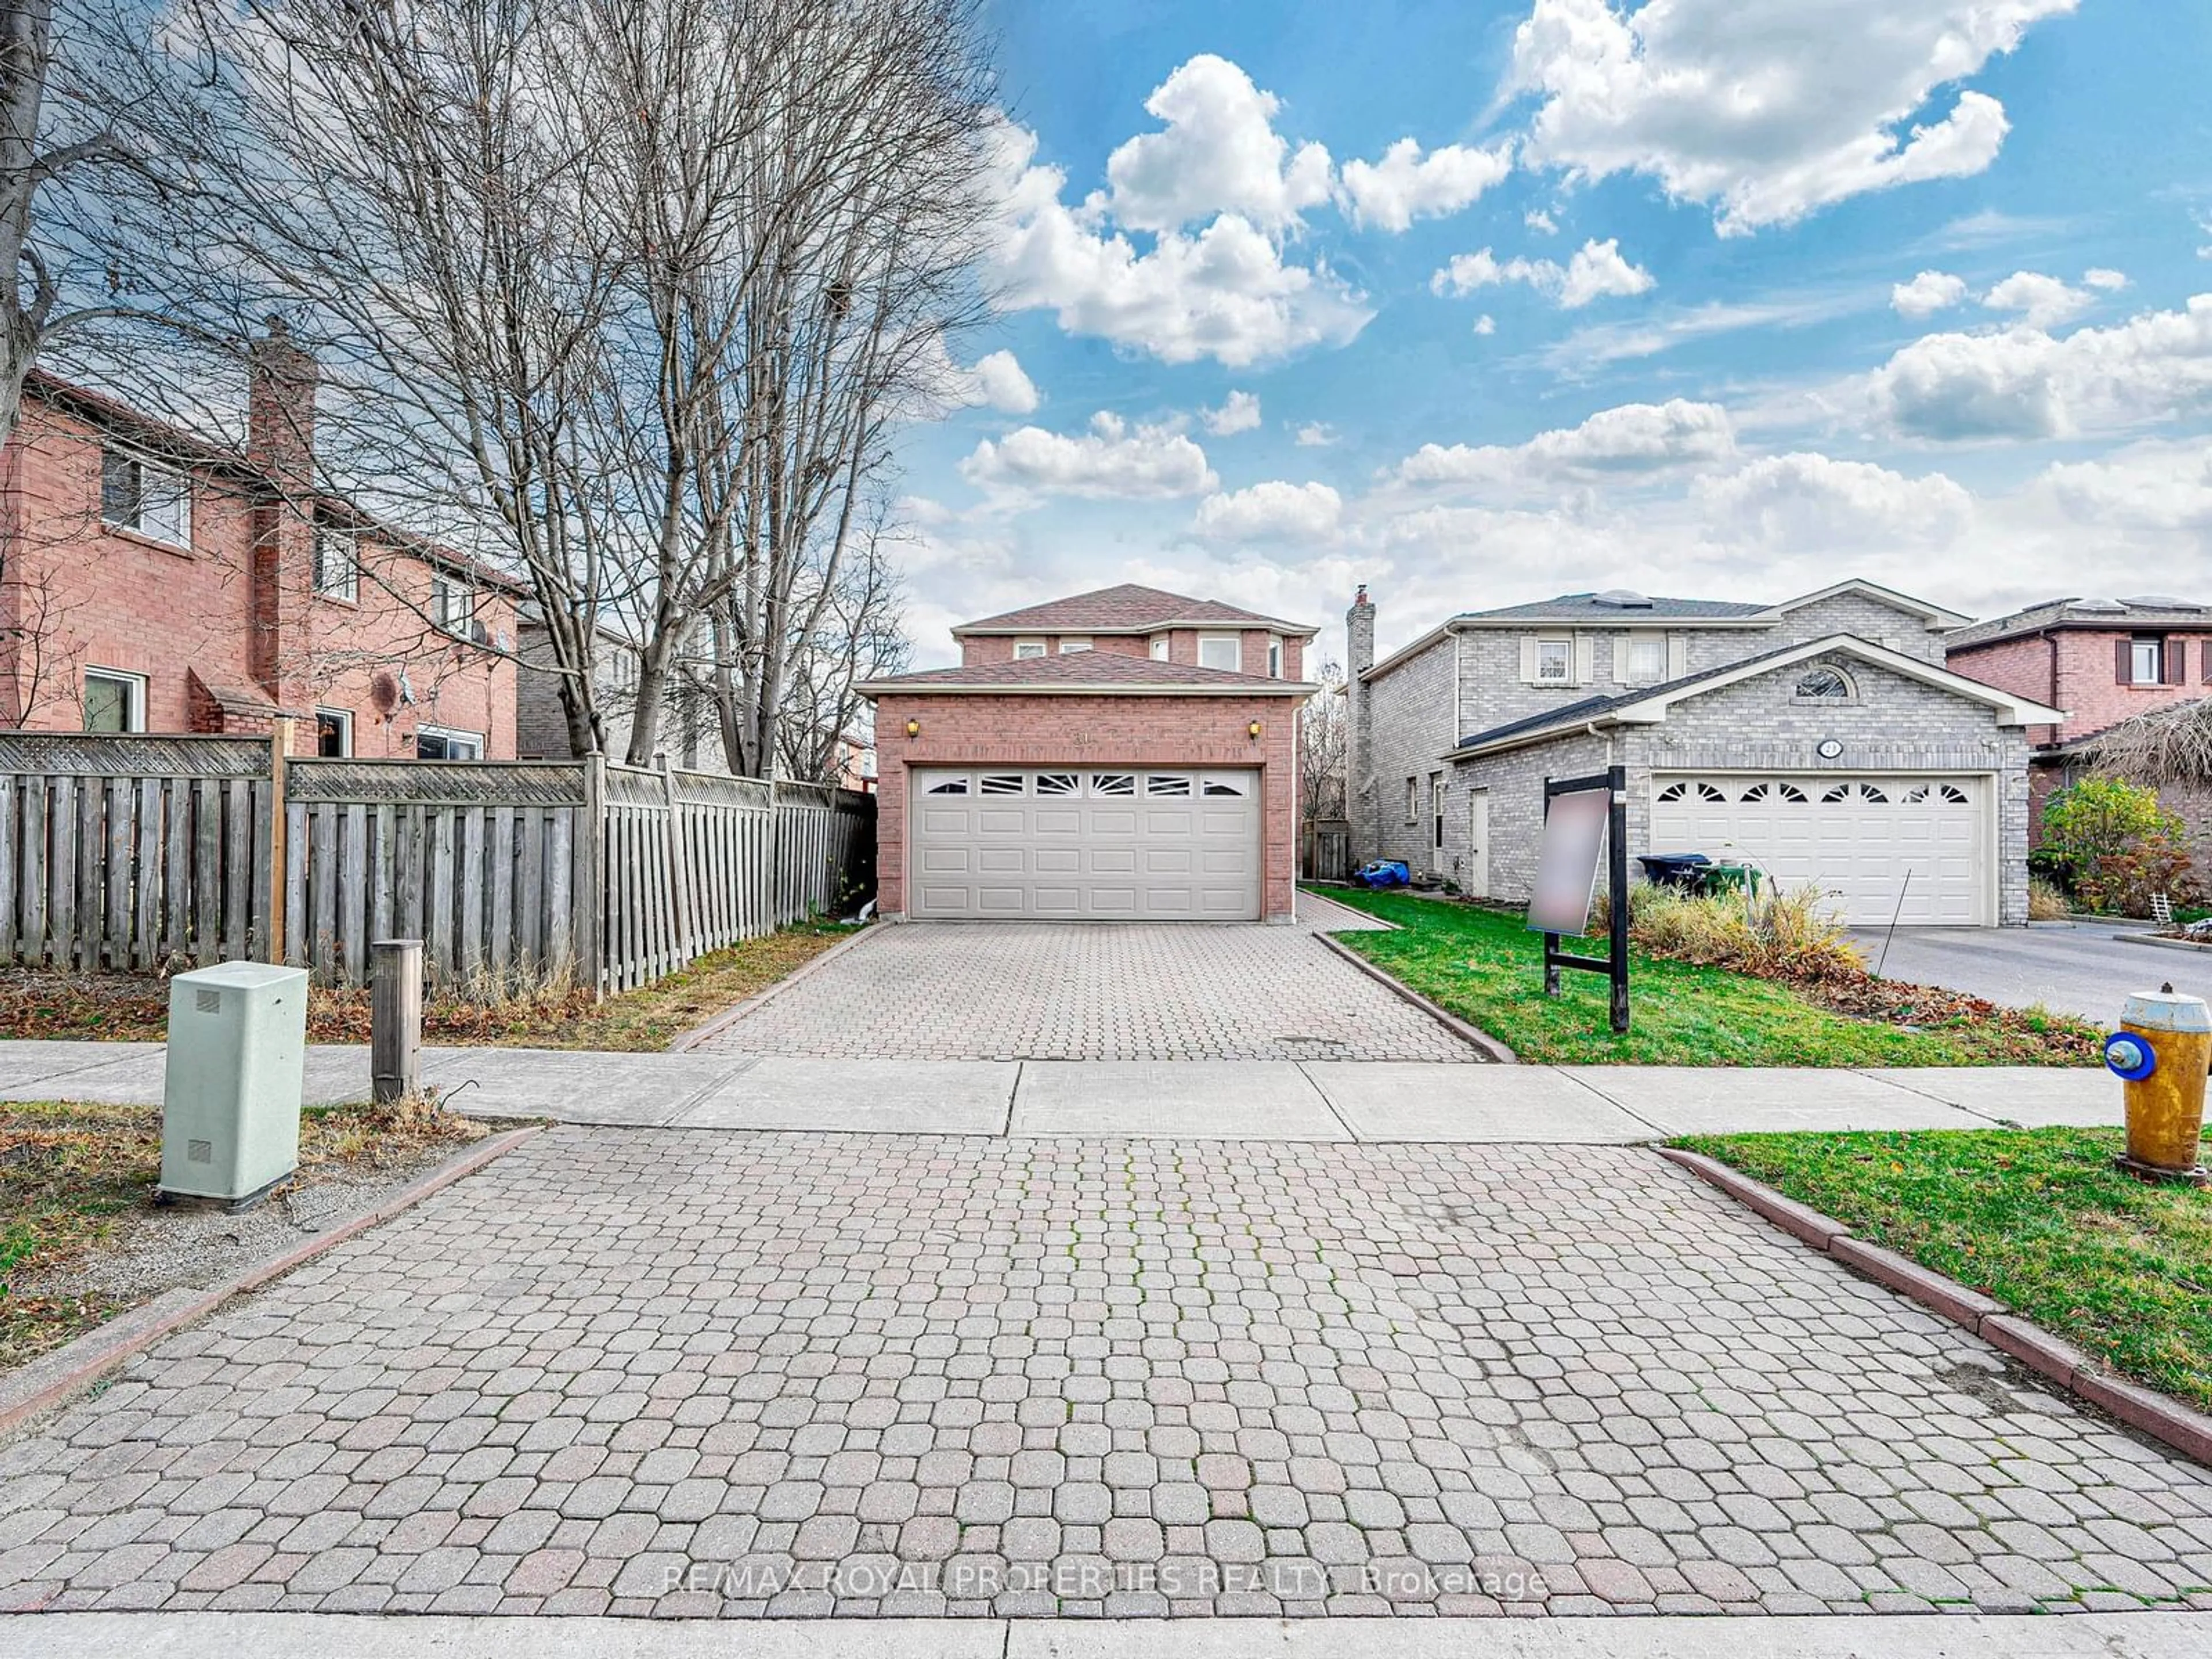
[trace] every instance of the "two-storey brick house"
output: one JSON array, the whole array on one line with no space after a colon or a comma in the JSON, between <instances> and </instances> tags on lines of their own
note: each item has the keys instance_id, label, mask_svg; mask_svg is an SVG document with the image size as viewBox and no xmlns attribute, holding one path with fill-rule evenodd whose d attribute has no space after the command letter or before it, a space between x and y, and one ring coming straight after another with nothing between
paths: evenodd
<instances>
[{"instance_id":1,"label":"two-storey brick house","mask_svg":"<svg viewBox=\"0 0 2212 1659\"><path fill-rule=\"evenodd\" d=\"M1454 617L1380 662L1374 659L1375 611L1364 589L1349 613L1350 806L1356 858L1395 857L1481 896L1520 902L1529 896L1540 841L1544 781L1626 767L1631 853L1692 852L1753 864L1781 888L1817 884L1851 922L1983 925L2026 921L2027 728L2063 717L2038 701L1972 681L1944 666L1944 635L1965 618L1867 581L1850 580L1779 604L1585 592Z\"/></svg>"},{"instance_id":2,"label":"two-storey brick house","mask_svg":"<svg viewBox=\"0 0 2212 1659\"><path fill-rule=\"evenodd\" d=\"M2063 720L2029 729L2031 833L2038 833L2042 802L2082 769L2092 739L2129 719L2160 708L2212 696L2212 605L2161 595L2127 599L2075 598L2055 599L1955 630L1945 637L1948 665L1960 674L2065 709ZM2212 791L2179 789L2165 792L2166 803L2181 811L2202 854L2212 857Z\"/></svg>"},{"instance_id":3,"label":"two-storey brick house","mask_svg":"<svg viewBox=\"0 0 2212 1659\"><path fill-rule=\"evenodd\" d=\"M33 730L257 733L290 716L299 752L434 759L514 757L515 681L511 653L519 585L471 561L380 524L313 486L315 374L313 360L279 333L259 343L249 372L247 441L242 451L151 418L110 398L40 374L27 384L22 417L1 459L0 725Z\"/></svg>"},{"instance_id":4,"label":"two-storey brick house","mask_svg":"<svg viewBox=\"0 0 2212 1659\"><path fill-rule=\"evenodd\" d=\"M879 909L886 917L1291 921L1294 915L1299 710L1316 687L1302 680L1305 651L1317 629L1226 605L1126 584L957 626L961 665L884 678L859 688L875 705Z\"/></svg>"}]
</instances>

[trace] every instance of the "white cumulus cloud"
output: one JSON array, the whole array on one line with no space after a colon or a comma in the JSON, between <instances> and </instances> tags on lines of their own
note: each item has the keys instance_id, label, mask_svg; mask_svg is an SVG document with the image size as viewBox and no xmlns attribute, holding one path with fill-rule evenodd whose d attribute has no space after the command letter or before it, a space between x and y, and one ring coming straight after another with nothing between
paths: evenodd
<instances>
[{"instance_id":1,"label":"white cumulus cloud","mask_svg":"<svg viewBox=\"0 0 2212 1659\"><path fill-rule=\"evenodd\" d=\"M1878 422L1902 435L1942 441L2000 438L2049 439L2203 413L2212 407L2212 293L2191 297L2182 310L2144 313L2109 328L2084 327L2060 338L2031 325L1978 334L1951 332L1927 336L1899 349L1866 384Z\"/></svg>"},{"instance_id":2,"label":"white cumulus cloud","mask_svg":"<svg viewBox=\"0 0 2212 1659\"><path fill-rule=\"evenodd\" d=\"M1425 445L1400 463L1394 474L1400 483L1427 485L1475 482L1505 483L1562 474L1636 473L1723 460L1735 453L1733 424L1723 407L1675 398L1662 404L1630 404L1599 411L1575 428L1550 430L1516 446Z\"/></svg>"},{"instance_id":3,"label":"white cumulus cloud","mask_svg":"<svg viewBox=\"0 0 2212 1659\"><path fill-rule=\"evenodd\" d=\"M1334 444L1338 439L1338 434L1334 428L1327 422L1314 422L1301 424L1294 430L1294 441L1298 447L1325 447Z\"/></svg>"},{"instance_id":4,"label":"white cumulus cloud","mask_svg":"<svg viewBox=\"0 0 2212 1659\"><path fill-rule=\"evenodd\" d=\"M1012 350L1001 349L986 355L969 370L978 401L1000 412L1019 415L1034 412L1040 400L1036 387Z\"/></svg>"},{"instance_id":5,"label":"white cumulus cloud","mask_svg":"<svg viewBox=\"0 0 2212 1659\"><path fill-rule=\"evenodd\" d=\"M2053 465L2038 481L2071 519L2100 530L2124 529L2202 533L2212 532L2212 441L2198 440L2147 441L2123 449L2100 460Z\"/></svg>"},{"instance_id":6,"label":"white cumulus cloud","mask_svg":"<svg viewBox=\"0 0 2212 1659\"><path fill-rule=\"evenodd\" d=\"M1963 301L1969 290L1965 280L1955 275L1930 270L1919 272L1911 281L1893 285L1891 298L1892 307L1905 317L1919 319Z\"/></svg>"},{"instance_id":7,"label":"white cumulus cloud","mask_svg":"<svg viewBox=\"0 0 2212 1659\"><path fill-rule=\"evenodd\" d=\"M1489 149L1449 144L1424 156L1420 144L1408 137L1391 144L1378 161L1348 161L1341 169L1341 189L1355 225L1395 233L1406 231L1415 219L1448 215L1464 209L1512 171L1512 150L1510 143Z\"/></svg>"},{"instance_id":8,"label":"white cumulus cloud","mask_svg":"<svg viewBox=\"0 0 2212 1659\"><path fill-rule=\"evenodd\" d=\"M1095 203L1073 210L1061 198L1066 179L1059 168L1034 163L1036 138L1024 128L1003 126L999 148L1000 222L987 258L995 298L1006 309L1050 308L1063 329L1144 350L1171 364L1207 357L1237 368L1318 346L1345 344L1358 335L1374 313L1364 298L1317 261L1310 266L1286 262L1281 244L1250 217L1224 210L1194 234L1163 229L1145 250L1108 224Z\"/></svg>"},{"instance_id":9,"label":"white cumulus cloud","mask_svg":"<svg viewBox=\"0 0 2212 1659\"><path fill-rule=\"evenodd\" d=\"M1565 309L1578 309L1601 297L1633 295L1648 291L1656 284L1649 271L1629 262L1620 253L1617 238L1599 242L1594 239L1585 243L1564 267L1555 261L1518 257L1501 263L1489 248L1455 256L1430 278L1431 293L1461 298L1486 286L1516 283L1526 284Z\"/></svg>"},{"instance_id":10,"label":"white cumulus cloud","mask_svg":"<svg viewBox=\"0 0 2212 1659\"><path fill-rule=\"evenodd\" d=\"M1208 433L1217 436L1226 436L1255 428L1262 423L1261 400L1256 394L1243 390L1231 390L1219 407L1202 410L1199 417Z\"/></svg>"},{"instance_id":11,"label":"white cumulus cloud","mask_svg":"<svg viewBox=\"0 0 2212 1659\"><path fill-rule=\"evenodd\" d=\"M960 465L961 475L971 483L1001 498L1022 499L1061 495L1095 499L1156 500L1203 495L1218 484L1199 444L1166 426L1132 426L1110 411L1095 414L1086 432L1073 436L1024 426L997 441L984 441Z\"/></svg>"},{"instance_id":12,"label":"white cumulus cloud","mask_svg":"<svg viewBox=\"0 0 2212 1659\"><path fill-rule=\"evenodd\" d=\"M1697 479L1692 489L1719 532L1771 545L1845 547L1888 544L1902 540L1944 543L1958 532L1972 514L1974 500L1966 489L1940 471L1915 478L1875 465L1800 452L1758 458L1729 474Z\"/></svg>"},{"instance_id":13,"label":"white cumulus cloud","mask_svg":"<svg viewBox=\"0 0 2212 1659\"><path fill-rule=\"evenodd\" d=\"M1510 86L1540 99L1526 151L1528 159L1595 179L1628 171L1655 177L1676 198L1711 204L1723 235L1789 222L1847 197L1916 181L1977 174L1995 161L2009 125L1998 100L1973 89L1938 96L2014 47L2036 21L2073 11L2078 0L1658 0L1629 9L1606 0L1538 0L1516 31Z\"/></svg>"},{"instance_id":14,"label":"white cumulus cloud","mask_svg":"<svg viewBox=\"0 0 2212 1659\"><path fill-rule=\"evenodd\" d=\"M1986 308L2019 313L2030 328L2047 329L2072 319L2094 303L2094 295L2073 288L2057 277L2021 270L1994 285L1984 295L1982 302Z\"/></svg>"},{"instance_id":15,"label":"white cumulus cloud","mask_svg":"<svg viewBox=\"0 0 2212 1659\"><path fill-rule=\"evenodd\" d=\"M1170 232L1220 213L1233 213L1264 230L1279 231L1296 222L1304 210L1328 199L1332 166L1326 148L1313 143L1293 149L1273 128L1279 101L1257 87L1240 66L1214 54L1199 54L1180 66L1148 97L1144 108L1164 124L1164 131L1134 136L1114 150L1106 165L1109 186L1104 205L1118 223L1133 229Z\"/></svg>"},{"instance_id":16,"label":"white cumulus cloud","mask_svg":"<svg viewBox=\"0 0 2212 1659\"><path fill-rule=\"evenodd\" d=\"M1312 542L1328 539L1338 531L1342 512L1342 499L1334 489L1316 481L1297 485L1283 481L1267 481L1233 492L1209 495L1199 504L1193 524L1197 533L1206 539L1231 542L1268 540Z\"/></svg>"},{"instance_id":17,"label":"white cumulus cloud","mask_svg":"<svg viewBox=\"0 0 2212 1659\"><path fill-rule=\"evenodd\" d=\"M2115 292L2126 289L2130 283L2124 273L2111 268L2094 267L2085 271L2081 281L2088 287L2103 291Z\"/></svg>"}]
</instances>

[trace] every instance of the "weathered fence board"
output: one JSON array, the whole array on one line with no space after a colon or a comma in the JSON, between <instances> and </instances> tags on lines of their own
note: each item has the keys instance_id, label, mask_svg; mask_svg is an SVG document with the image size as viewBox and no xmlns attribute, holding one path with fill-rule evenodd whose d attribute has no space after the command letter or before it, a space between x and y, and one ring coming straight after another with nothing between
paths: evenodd
<instances>
[{"instance_id":1,"label":"weathered fence board","mask_svg":"<svg viewBox=\"0 0 2212 1659\"><path fill-rule=\"evenodd\" d=\"M434 978L486 988L572 980L609 992L644 985L705 954L817 914L850 908L873 884L873 798L818 787L600 764L384 762L289 757L278 767L274 743L253 738L0 733L0 963L119 970L273 956L310 969L322 982L366 983L374 939L416 937Z\"/></svg>"},{"instance_id":2,"label":"weathered fence board","mask_svg":"<svg viewBox=\"0 0 2212 1659\"><path fill-rule=\"evenodd\" d=\"M262 954L270 914L270 884L255 874L266 866L273 836L268 739L0 732L0 962L88 971L143 971L177 961L209 963Z\"/></svg>"}]
</instances>

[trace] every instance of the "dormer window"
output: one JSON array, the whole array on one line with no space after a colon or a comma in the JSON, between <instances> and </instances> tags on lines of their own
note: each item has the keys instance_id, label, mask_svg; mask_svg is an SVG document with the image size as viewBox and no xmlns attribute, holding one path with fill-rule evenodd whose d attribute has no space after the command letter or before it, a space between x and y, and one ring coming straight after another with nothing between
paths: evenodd
<instances>
[{"instance_id":1,"label":"dormer window","mask_svg":"<svg viewBox=\"0 0 2212 1659\"><path fill-rule=\"evenodd\" d=\"M1018 639L1014 641L1012 653L1014 661L1044 657L1047 653L1047 646L1045 641L1039 639Z\"/></svg>"}]
</instances>

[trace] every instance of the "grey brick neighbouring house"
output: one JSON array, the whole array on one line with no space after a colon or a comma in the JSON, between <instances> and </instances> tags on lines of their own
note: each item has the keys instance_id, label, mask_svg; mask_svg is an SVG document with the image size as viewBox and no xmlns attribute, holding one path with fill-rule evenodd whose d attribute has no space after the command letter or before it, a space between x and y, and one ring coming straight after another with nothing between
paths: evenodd
<instances>
[{"instance_id":1,"label":"grey brick neighbouring house","mask_svg":"<svg viewBox=\"0 0 2212 1659\"><path fill-rule=\"evenodd\" d=\"M1697 851L1755 864L1780 888L1819 884L1852 923L2020 924L2027 921L2027 726L2051 721L2057 710L1948 671L1943 634L1967 619L1871 583L1852 580L1778 605L1584 593L1452 617L1381 662L1374 661L1375 609L1363 589L1349 612L1349 810L1355 859L1395 858L1494 901L1526 902L1536 868L1546 779L1627 768L1630 853Z\"/></svg>"}]
</instances>

